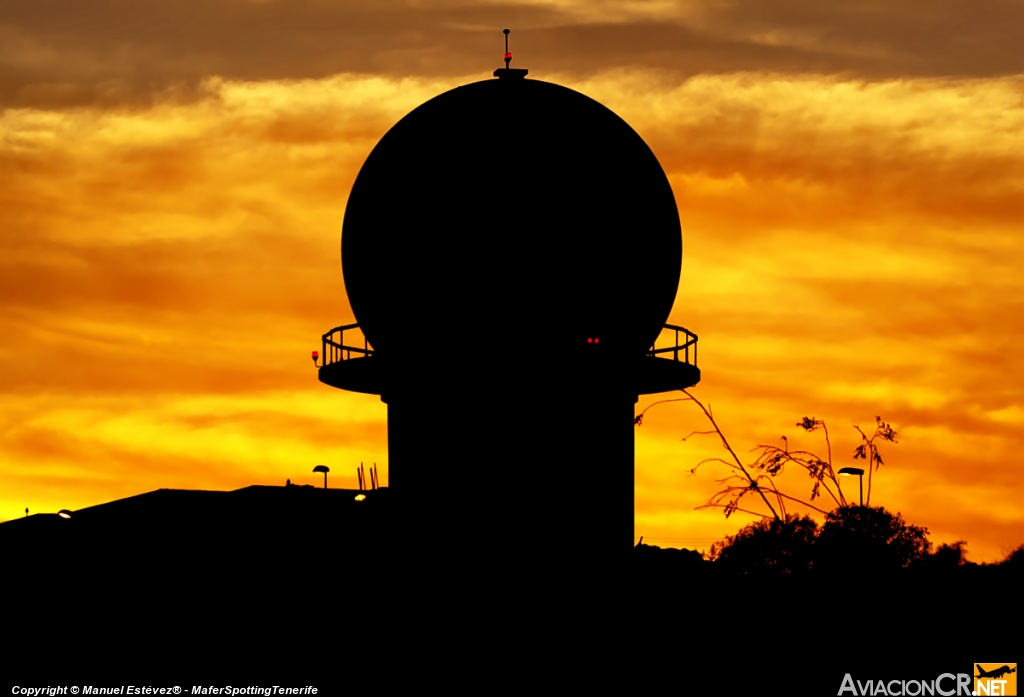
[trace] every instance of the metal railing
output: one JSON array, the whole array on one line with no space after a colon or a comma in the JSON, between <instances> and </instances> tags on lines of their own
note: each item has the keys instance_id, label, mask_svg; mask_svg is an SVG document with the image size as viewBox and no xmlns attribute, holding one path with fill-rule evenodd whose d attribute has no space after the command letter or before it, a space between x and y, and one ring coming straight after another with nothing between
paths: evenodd
<instances>
[{"instance_id":1,"label":"metal railing","mask_svg":"<svg viewBox=\"0 0 1024 697\"><path fill-rule=\"evenodd\" d=\"M675 361L680 362L680 353L683 357L681 361L696 367L697 365L697 335L680 326L666 324L658 338L665 334L665 330L674 331L674 339L670 347L657 348L658 341L649 349L647 355L653 357L659 354L672 353ZM680 333L685 341L680 344ZM692 348L692 361L691 358L691 346Z\"/></svg>"},{"instance_id":2,"label":"metal railing","mask_svg":"<svg viewBox=\"0 0 1024 697\"><path fill-rule=\"evenodd\" d=\"M647 352L650 357L671 353L674 360L697 366L697 335L680 326L666 324L658 338ZM345 331L349 332L351 338L355 333L362 334L360 326L356 323L333 328L322 336L323 348L323 366L329 365L354 358L369 357L374 355L374 350L370 348L364 334L360 337L362 346L345 344ZM659 340L666 335L666 330L673 333L672 346L658 347Z\"/></svg>"},{"instance_id":3,"label":"metal railing","mask_svg":"<svg viewBox=\"0 0 1024 697\"><path fill-rule=\"evenodd\" d=\"M323 335L323 366L328 365L353 358L354 353L356 358L373 356L374 352L369 346L364 334L362 338L362 346L346 345L345 340L345 332L348 331L350 337L354 334L353 330L359 330L359 334L363 334L356 323L333 328Z\"/></svg>"}]
</instances>

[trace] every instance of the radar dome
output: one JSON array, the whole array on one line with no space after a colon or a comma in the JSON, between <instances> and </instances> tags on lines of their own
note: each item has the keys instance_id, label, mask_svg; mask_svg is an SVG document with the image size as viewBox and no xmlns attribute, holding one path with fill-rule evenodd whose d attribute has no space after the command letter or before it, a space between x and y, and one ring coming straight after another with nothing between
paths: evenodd
<instances>
[{"instance_id":1,"label":"radar dome","mask_svg":"<svg viewBox=\"0 0 1024 697\"><path fill-rule=\"evenodd\" d=\"M640 356L653 343L672 308L680 276L682 245L678 211L668 179L650 148L629 125L605 106L571 89L541 81L514 78L481 81L450 90L416 108L385 134L366 160L352 188L344 219L341 249L346 290L356 318L370 343L383 356L401 351L400 346L442 329L447 338L464 344L504 336L512 325L534 328L553 350L597 338L607 347Z\"/></svg>"}]
</instances>

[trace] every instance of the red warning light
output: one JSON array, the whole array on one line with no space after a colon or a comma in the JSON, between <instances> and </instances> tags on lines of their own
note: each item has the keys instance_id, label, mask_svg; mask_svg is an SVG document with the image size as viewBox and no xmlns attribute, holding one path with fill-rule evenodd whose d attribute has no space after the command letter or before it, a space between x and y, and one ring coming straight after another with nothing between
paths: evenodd
<instances>
[{"instance_id":1,"label":"red warning light","mask_svg":"<svg viewBox=\"0 0 1024 697\"><path fill-rule=\"evenodd\" d=\"M598 344L599 342L599 338L595 337L593 341L594 341L595 344Z\"/></svg>"},{"instance_id":2,"label":"red warning light","mask_svg":"<svg viewBox=\"0 0 1024 697\"><path fill-rule=\"evenodd\" d=\"M313 350L315 351L312 351L312 359L315 365L317 363L319 356L319 355L318 351Z\"/></svg>"},{"instance_id":3,"label":"red warning light","mask_svg":"<svg viewBox=\"0 0 1024 697\"><path fill-rule=\"evenodd\" d=\"M588 344L593 343L593 338L589 337L588 336L587 341Z\"/></svg>"},{"instance_id":4,"label":"red warning light","mask_svg":"<svg viewBox=\"0 0 1024 697\"><path fill-rule=\"evenodd\" d=\"M512 53L510 52L506 52L504 59L506 61L511 61L512 57Z\"/></svg>"}]
</instances>

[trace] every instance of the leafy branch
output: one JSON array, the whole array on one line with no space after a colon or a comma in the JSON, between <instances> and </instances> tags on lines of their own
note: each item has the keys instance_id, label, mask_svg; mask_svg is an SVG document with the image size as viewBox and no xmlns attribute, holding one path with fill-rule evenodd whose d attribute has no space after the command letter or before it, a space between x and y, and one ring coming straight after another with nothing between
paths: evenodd
<instances>
[{"instance_id":1,"label":"leafy branch","mask_svg":"<svg viewBox=\"0 0 1024 697\"><path fill-rule=\"evenodd\" d=\"M865 505L870 505L872 482L872 473L884 464L875 442L875 438L881 438L890 442L896 443L896 432L878 416L876 416L876 429L873 435L869 438L858 426L854 426L861 435L862 442L855 451L854 459L863 459L868 460L868 492Z\"/></svg>"},{"instance_id":2,"label":"leafy branch","mask_svg":"<svg viewBox=\"0 0 1024 697\"><path fill-rule=\"evenodd\" d=\"M721 439L723 446L731 455L735 464L718 458L703 461L691 470L691 475L695 474L697 469L705 462L716 460L725 464L732 469L742 474L740 479L746 481L747 487L728 487L727 492L734 494L728 503L723 505L719 503L722 497L713 498L703 506L715 506L722 505L725 509L726 519L738 509L739 500L746 494L756 492L771 511L774 518L782 520L779 514L769 501L764 490L758 485L758 479L752 476L731 446L715 420L711 410L690 394L686 389L681 390L687 397L668 400L662 400L653 403L644 409L635 419L635 425L642 425L643 417L650 408L658 404L676 401L691 401L698 405L714 427L714 433L718 434ZM707 435L713 432L700 432ZM718 482L723 483L732 477Z\"/></svg>"},{"instance_id":3,"label":"leafy branch","mask_svg":"<svg viewBox=\"0 0 1024 697\"><path fill-rule=\"evenodd\" d=\"M646 407L635 419L635 424L640 427L647 411L657 405L669 402L690 401L699 407L711 423L713 430L692 432L681 440L685 441L693 435L718 435L731 460L720 457L706 458L689 471L693 476L702 465L709 463L725 465L730 474L716 481L723 487L698 509L717 507L723 508L726 518L737 511L758 515L765 519L787 520L787 500L826 515L828 510L811 503L824 496L832 500L833 508L844 508L851 505L844 496L832 462L832 450L828 430L824 421L806 416L796 425L807 432L822 430L827 450L827 458L822 458L811 451L801 450L790 451L787 437L782 435L782 446L760 444L750 451L759 453L753 462L745 465L729 443L714 417L710 405L706 406L684 388L685 397L657 401ZM869 437L857 426L853 427L861 434L862 442L854 452L854 459L867 459L869 463L868 505L871 491L871 471L884 464L875 441L879 438L895 443L896 432L876 415L876 431ZM808 501L779 491L774 478L784 472L787 465L797 466L805 470L813 482ZM770 515L739 507L743 497L756 493L771 512Z\"/></svg>"}]
</instances>

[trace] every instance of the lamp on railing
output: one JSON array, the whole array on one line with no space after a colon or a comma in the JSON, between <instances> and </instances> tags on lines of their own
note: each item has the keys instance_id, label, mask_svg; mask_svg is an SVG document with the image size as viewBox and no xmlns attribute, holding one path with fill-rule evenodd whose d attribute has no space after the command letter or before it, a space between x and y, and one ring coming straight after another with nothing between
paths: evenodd
<instances>
[{"instance_id":1,"label":"lamp on railing","mask_svg":"<svg viewBox=\"0 0 1024 697\"><path fill-rule=\"evenodd\" d=\"M319 352L315 350L313 351L312 352L312 359L314 363L314 365L318 365Z\"/></svg>"}]
</instances>

